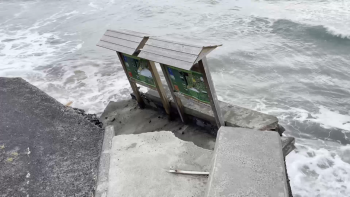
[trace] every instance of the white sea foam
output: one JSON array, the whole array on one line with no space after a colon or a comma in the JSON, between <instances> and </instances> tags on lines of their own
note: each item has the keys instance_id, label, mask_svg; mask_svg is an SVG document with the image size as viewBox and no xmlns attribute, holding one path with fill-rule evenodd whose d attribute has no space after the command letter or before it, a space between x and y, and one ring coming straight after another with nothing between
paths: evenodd
<instances>
[{"instance_id":1,"label":"white sea foam","mask_svg":"<svg viewBox=\"0 0 350 197\"><path fill-rule=\"evenodd\" d=\"M39 87L64 104L73 101L72 106L75 107L85 109L89 113L101 113L109 101L116 101L126 99L130 97L131 88L124 72L116 72L114 71L112 75L106 75L100 72L101 67L91 66L88 61L87 62L83 62L74 69L65 71L62 77L63 83L61 81L45 83ZM116 68L118 64L117 64L103 69L112 69ZM104 61L99 63L103 65Z\"/></svg>"},{"instance_id":2,"label":"white sea foam","mask_svg":"<svg viewBox=\"0 0 350 197\"><path fill-rule=\"evenodd\" d=\"M16 76L19 73L15 71L24 71L22 70L32 71L36 65L43 65L49 58L54 56L54 52L57 50L56 46L51 46L46 42L50 39L54 39L56 35L49 33L40 34L36 32L32 32L26 30L22 31L18 31L10 36L0 32L0 38L4 39L2 43L4 45L0 51L0 61L2 64L0 71L2 76L12 76L11 73L16 72ZM6 39L14 39L11 41L4 42L5 38Z\"/></svg>"},{"instance_id":3,"label":"white sea foam","mask_svg":"<svg viewBox=\"0 0 350 197\"><path fill-rule=\"evenodd\" d=\"M285 108L277 108L274 106L266 105L266 101L262 100L257 100L255 105L250 107L256 110L266 113L271 114L278 116L280 120L295 120L301 122L307 122L316 123L326 129L339 129L345 132L350 132L350 114L344 113L334 110L330 110L329 108L322 106L317 106L317 110L311 112L305 109L296 107L285 106Z\"/></svg>"},{"instance_id":4,"label":"white sea foam","mask_svg":"<svg viewBox=\"0 0 350 197\"><path fill-rule=\"evenodd\" d=\"M100 8L92 2L91 1L88 5L93 8L98 9Z\"/></svg>"},{"instance_id":5,"label":"white sea foam","mask_svg":"<svg viewBox=\"0 0 350 197\"><path fill-rule=\"evenodd\" d=\"M296 143L297 150L292 152L286 157L288 172L293 193L294 196L303 196L307 197L322 196L347 196L350 192L350 188L349 184L350 180L350 145L341 147L338 145L323 147L319 147L319 143L311 141L307 142L304 140ZM317 144L313 148L312 144Z\"/></svg>"},{"instance_id":6,"label":"white sea foam","mask_svg":"<svg viewBox=\"0 0 350 197\"><path fill-rule=\"evenodd\" d=\"M324 127L325 128L335 128L343 130L347 132L350 132L350 115L348 114L342 114L337 111L333 111L325 107L321 106L318 113L311 113L312 117L313 118L308 118L304 119L306 120L318 123Z\"/></svg>"}]
</instances>

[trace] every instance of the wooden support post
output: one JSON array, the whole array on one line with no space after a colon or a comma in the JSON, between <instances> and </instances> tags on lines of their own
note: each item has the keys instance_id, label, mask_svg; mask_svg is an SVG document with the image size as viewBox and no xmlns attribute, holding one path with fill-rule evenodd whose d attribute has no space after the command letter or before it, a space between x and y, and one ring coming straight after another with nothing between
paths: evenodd
<instances>
[{"instance_id":1,"label":"wooden support post","mask_svg":"<svg viewBox=\"0 0 350 197\"><path fill-rule=\"evenodd\" d=\"M221 110L214 86L207 62L206 57L204 57L198 62L199 68L201 72L203 75L204 82L206 86L210 102L211 107L218 127L219 129L221 126L225 126L225 122L222 116Z\"/></svg>"},{"instance_id":2,"label":"wooden support post","mask_svg":"<svg viewBox=\"0 0 350 197\"><path fill-rule=\"evenodd\" d=\"M178 112L183 123L186 123L187 121L185 115L183 106L180 98L177 97L174 93L174 89L171 82L166 66L164 64L160 64L164 75L167 82L167 84L171 93L172 97Z\"/></svg>"},{"instance_id":3,"label":"wooden support post","mask_svg":"<svg viewBox=\"0 0 350 197\"><path fill-rule=\"evenodd\" d=\"M170 107L168 99L164 89L163 85L161 81L157 70L154 62L153 61L149 61L149 68L150 70L157 89L162 102L164 108L167 114L170 115Z\"/></svg>"},{"instance_id":4,"label":"wooden support post","mask_svg":"<svg viewBox=\"0 0 350 197\"><path fill-rule=\"evenodd\" d=\"M145 105L143 101L137 86L136 83L130 80L130 76L128 74L127 70L122 53L118 52L117 53L117 54L124 70L130 84L137 101L140 108L144 108Z\"/></svg>"}]
</instances>

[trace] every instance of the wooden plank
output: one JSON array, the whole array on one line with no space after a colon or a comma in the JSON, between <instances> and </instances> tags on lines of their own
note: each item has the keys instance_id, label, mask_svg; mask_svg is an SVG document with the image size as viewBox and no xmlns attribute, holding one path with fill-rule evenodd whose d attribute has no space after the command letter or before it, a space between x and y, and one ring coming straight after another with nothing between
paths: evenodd
<instances>
[{"instance_id":1,"label":"wooden plank","mask_svg":"<svg viewBox=\"0 0 350 197\"><path fill-rule=\"evenodd\" d=\"M178 112L183 123L186 123L187 121L184 111L184 108L180 98L178 98L175 94L172 83L171 82L169 75L164 64L160 64L164 75L167 82L168 87L172 96L174 102Z\"/></svg>"},{"instance_id":2,"label":"wooden plank","mask_svg":"<svg viewBox=\"0 0 350 197\"><path fill-rule=\"evenodd\" d=\"M109 31L107 31L104 35L108 36L122 39L131 41L135 42L139 42L137 43L142 42L140 41L144 38L143 37L135 36L126 34L122 34Z\"/></svg>"},{"instance_id":3,"label":"wooden plank","mask_svg":"<svg viewBox=\"0 0 350 197\"><path fill-rule=\"evenodd\" d=\"M108 49L115 51L120 52L131 55L134 53L135 49L130 48L128 47L115 44L109 43L104 41L100 41L97 45L98 46Z\"/></svg>"},{"instance_id":4,"label":"wooden plank","mask_svg":"<svg viewBox=\"0 0 350 197\"><path fill-rule=\"evenodd\" d=\"M221 110L214 86L209 68L207 62L206 57L203 58L203 59L199 61L198 65L200 70L203 75L204 82L206 86L210 102L211 107L218 127L219 129L221 126L225 126L225 122L223 118Z\"/></svg>"},{"instance_id":5,"label":"wooden plank","mask_svg":"<svg viewBox=\"0 0 350 197\"><path fill-rule=\"evenodd\" d=\"M193 47L201 48L204 46L200 44L197 44L197 41L189 40L185 39L182 41L175 40L173 39L161 38L157 37L153 37L154 40L165 42L173 44L177 44Z\"/></svg>"},{"instance_id":6,"label":"wooden plank","mask_svg":"<svg viewBox=\"0 0 350 197\"><path fill-rule=\"evenodd\" d=\"M190 70L192 66L192 62L188 62L180 60L174 59L156 54L141 50L140 55L139 53L138 57L156 62L164 64L169 65L187 70Z\"/></svg>"},{"instance_id":7,"label":"wooden plank","mask_svg":"<svg viewBox=\"0 0 350 197\"><path fill-rule=\"evenodd\" d=\"M218 47L223 45L221 44L217 44L209 43L205 41L205 42L198 43L198 40L193 40L183 39L183 41L174 40L167 39L165 38L153 37L154 40L156 40L170 43L175 44L185 45L187 46L203 48L203 47L207 47L211 48L212 47Z\"/></svg>"},{"instance_id":8,"label":"wooden plank","mask_svg":"<svg viewBox=\"0 0 350 197\"><path fill-rule=\"evenodd\" d=\"M124 60L124 58L123 58L121 53L119 52L117 52L118 57L121 63L126 75L131 86L134 94L138 103L140 108L144 108L145 105L142 99L139 91L137 86L135 82L131 81L129 76L127 70Z\"/></svg>"},{"instance_id":9,"label":"wooden plank","mask_svg":"<svg viewBox=\"0 0 350 197\"><path fill-rule=\"evenodd\" d=\"M200 53L197 58L194 62L197 62L207 55L213 50L217 47L206 47L204 48L203 49Z\"/></svg>"},{"instance_id":10,"label":"wooden plank","mask_svg":"<svg viewBox=\"0 0 350 197\"><path fill-rule=\"evenodd\" d=\"M101 38L101 42L102 41L110 43L119 45L124 46L130 48L132 48L136 50L137 46L138 48L139 42L136 42L122 39L114 37L110 37L110 36L105 35Z\"/></svg>"},{"instance_id":11,"label":"wooden plank","mask_svg":"<svg viewBox=\"0 0 350 197\"><path fill-rule=\"evenodd\" d=\"M202 47L196 46L192 46L183 44L175 43L171 41L157 39L153 38L150 38L147 43L147 45L152 45L150 46L158 47L166 49L168 49L185 53L187 53L195 55L199 55L202 49Z\"/></svg>"},{"instance_id":12,"label":"wooden plank","mask_svg":"<svg viewBox=\"0 0 350 197\"><path fill-rule=\"evenodd\" d=\"M137 56L139 56L137 55L141 52L140 51L145 45L149 38L148 36L145 36L139 44L137 48L136 49L135 53L132 55Z\"/></svg>"},{"instance_id":13,"label":"wooden plank","mask_svg":"<svg viewBox=\"0 0 350 197\"><path fill-rule=\"evenodd\" d=\"M163 56L180 60L193 63L196 60L197 56L198 55L188 54L190 53L185 53L177 51L166 49L158 47L155 47L151 45L146 44L142 50L145 51L149 52Z\"/></svg>"},{"instance_id":14,"label":"wooden plank","mask_svg":"<svg viewBox=\"0 0 350 197\"><path fill-rule=\"evenodd\" d=\"M170 105L166 94L162 83L160 79L159 74L157 70L154 62L153 61L149 61L149 67L158 92L162 101L164 109L169 116L171 112L170 109Z\"/></svg>"},{"instance_id":15,"label":"wooden plank","mask_svg":"<svg viewBox=\"0 0 350 197\"><path fill-rule=\"evenodd\" d=\"M107 32L111 32L119 34L129 35L132 36L144 38L142 37L147 36L147 34L142 32L138 32L124 29L120 30L116 30L108 29Z\"/></svg>"}]
</instances>

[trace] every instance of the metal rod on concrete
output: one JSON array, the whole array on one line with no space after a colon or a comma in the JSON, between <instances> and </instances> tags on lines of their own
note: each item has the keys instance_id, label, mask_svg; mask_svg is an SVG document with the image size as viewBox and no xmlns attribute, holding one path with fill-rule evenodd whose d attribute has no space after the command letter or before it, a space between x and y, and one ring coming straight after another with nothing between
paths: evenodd
<instances>
[{"instance_id":1,"label":"metal rod on concrete","mask_svg":"<svg viewBox=\"0 0 350 197\"><path fill-rule=\"evenodd\" d=\"M176 107L181 119L183 123L186 123L186 119L184 111L183 105L180 98L179 98L174 94L174 90L168 73L167 70L166 66L164 64L160 64L165 78L171 94Z\"/></svg>"},{"instance_id":2,"label":"metal rod on concrete","mask_svg":"<svg viewBox=\"0 0 350 197\"><path fill-rule=\"evenodd\" d=\"M206 172L192 171L176 170L168 170L169 173L179 174L192 175L209 175L209 172Z\"/></svg>"},{"instance_id":3,"label":"metal rod on concrete","mask_svg":"<svg viewBox=\"0 0 350 197\"><path fill-rule=\"evenodd\" d=\"M208 95L210 102L211 107L218 127L219 129L221 126L225 126L225 122L222 116L221 109L219 105L219 101L218 101L216 93L212 79L207 62L206 57L204 57L198 62L199 68L200 70L203 75L204 82L206 86Z\"/></svg>"},{"instance_id":4,"label":"metal rod on concrete","mask_svg":"<svg viewBox=\"0 0 350 197\"><path fill-rule=\"evenodd\" d=\"M170 107L168 99L166 94L162 83L160 79L159 74L157 70L154 62L153 61L149 61L149 67L154 81L158 92L162 102L164 108L167 114L170 115Z\"/></svg>"},{"instance_id":5,"label":"metal rod on concrete","mask_svg":"<svg viewBox=\"0 0 350 197\"><path fill-rule=\"evenodd\" d=\"M129 77L128 72L125 64L124 59L122 55L122 53L118 52L117 53L117 54L124 70L129 82L138 103L140 108L144 108L145 105L141 97L140 93L136 84L136 83L130 80L130 75Z\"/></svg>"}]
</instances>

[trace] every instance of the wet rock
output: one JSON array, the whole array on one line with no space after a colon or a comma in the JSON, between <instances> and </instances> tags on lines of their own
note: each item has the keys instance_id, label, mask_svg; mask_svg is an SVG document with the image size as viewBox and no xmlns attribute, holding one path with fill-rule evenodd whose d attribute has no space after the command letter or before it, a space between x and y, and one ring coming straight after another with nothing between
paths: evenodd
<instances>
[{"instance_id":1,"label":"wet rock","mask_svg":"<svg viewBox=\"0 0 350 197\"><path fill-rule=\"evenodd\" d=\"M103 123L99 121L99 120L96 114L89 114L85 113L85 111L81 109L77 108L72 108L76 111L75 112L83 116L88 120L97 126L101 128L103 127ZM108 118L107 116L106 119Z\"/></svg>"}]
</instances>

